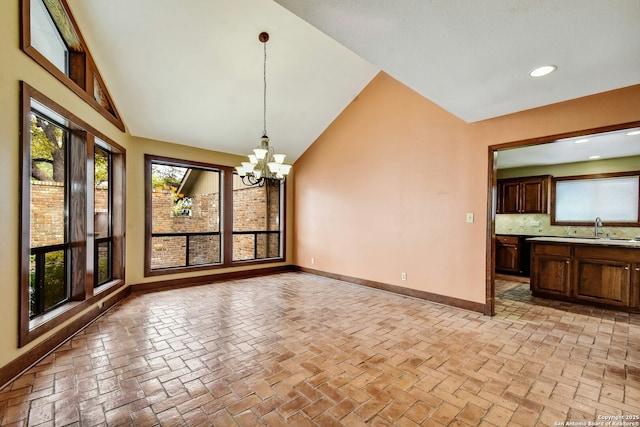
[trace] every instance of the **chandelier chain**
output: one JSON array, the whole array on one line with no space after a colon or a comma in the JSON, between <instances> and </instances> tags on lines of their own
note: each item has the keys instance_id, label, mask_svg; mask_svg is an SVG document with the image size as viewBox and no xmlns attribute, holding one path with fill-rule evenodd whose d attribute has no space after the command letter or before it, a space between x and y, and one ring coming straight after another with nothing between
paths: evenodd
<instances>
[{"instance_id":1,"label":"chandelier chain","mask_svg":"<svg viewBox=\"0 0 640 427\"><path fill-rule=\"evenodd\" d=\"M267 118L266 120L267 113L266 111L267 107L267 103L266 99L267 95L267 87L266 68L267 56L266 45L266 41L263 44L264 51L263 74L263 83L264 81L263 90L263 135L267 136Z\"/></svg>"}]
</instances>

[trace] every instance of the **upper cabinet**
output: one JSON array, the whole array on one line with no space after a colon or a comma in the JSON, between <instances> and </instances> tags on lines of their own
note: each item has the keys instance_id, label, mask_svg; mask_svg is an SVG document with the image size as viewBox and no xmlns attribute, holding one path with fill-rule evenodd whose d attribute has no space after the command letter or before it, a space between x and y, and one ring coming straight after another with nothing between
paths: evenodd
<instances>
[{"instance_id":1,"label":"upper cabinet","mask_svg":"<svg viewBox=\"0 0 640 427\"><path fill-rule=\"evenodd\" d=\"M497 213L502 214L525 213L549 213L549 187L551 176L549 175L540 176L506 179L501 179L497 181L498 201Z\"/></svg>"}]
</instances>

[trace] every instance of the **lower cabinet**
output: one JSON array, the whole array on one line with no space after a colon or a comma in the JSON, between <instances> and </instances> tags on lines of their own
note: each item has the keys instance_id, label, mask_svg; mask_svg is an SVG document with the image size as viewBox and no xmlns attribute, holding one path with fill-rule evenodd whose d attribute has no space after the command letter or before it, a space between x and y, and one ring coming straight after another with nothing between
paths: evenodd
<instances>
[{"instance_id":1,"label":"lower cabinet","mask_svg":"<svg viewBox=\"0 0 640 427\"><path fill-rule=\"evenodd\" d=\"M535 242L532 246L531 290L534 295L552 298L556 297L560 299L636 309L640 309L640 249L612 247L596 245L547 244Z\"/></svg>"},{"instance_id":2,"label":"lower cabinet","mask_svg":"<svg viewBox=\"0 0 640 427\"><path fill-rule=\"evenodd\" d=\"M520 250L520 236L498 235L496 237L496 270L501 272L514 273L521 273Z\"/></svg>"},{"instance_id":3,"label":"lower cabinet","mask_svg":"<svg viewBox=\"0 0 640 427\"><path fill-rule=\"evenodd\" d=\"M495 268L497 272L518 275L529 276L530 272L530 245L526 240L526 236L512 235L496 235L496 241Z\"/></svg>"},{"instance_id":4,"label":"lower cabinet","mask_svg":"<svg viewBox=\"0 0 640 427\"><path fill-rule=\"evenodd\" d=\"M531 278L530 281L531 289L534 294L542 293L569 297L571 294L571 247L562 245L533 244L532 249Z\"/></svg>"}]
</instances>

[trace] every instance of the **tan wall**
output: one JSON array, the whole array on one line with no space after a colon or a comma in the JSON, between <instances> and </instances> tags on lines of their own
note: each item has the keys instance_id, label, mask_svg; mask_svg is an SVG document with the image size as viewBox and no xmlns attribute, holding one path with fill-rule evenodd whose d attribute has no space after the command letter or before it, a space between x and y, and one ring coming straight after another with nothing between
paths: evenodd
<instances>
[{"instance_id":1,"label":"tan wall","mask_svg":"<svg viewBox=\"0 0 640 427\"><path fill-rule=\"evenodd\" d=\"M381 72L304 154L296 163L294 262L301 266L425 291L481 303L485 303L485 279L487 234L488 146L608 125L640 120L640 86L633 87L471 124L465 123ZM466 213L473 213L476 221L471 224L465 222ZM407 272L407 281L401 281L401 272Z\"/></svg>"},{"instance_id":2,"label":"tan wall","mask_svg":"<svg viewBox=\"0 0 640 427\"><path fill-rule=\"evenodd\" d=\"M127 133L123 133L26 55L19 48L19 1L0 1L0 87L0 145L2 152L0 159L0 181L9 190L7 194L16 198L1 204L0 213L3 219L0 223L0 234L5 244L0 246L0 271L4 279L0 282L0 368L29 350L85 313L80 313L75 317L21 349L17 348L18 324L19 252L19 215L18 192L20 188L20 143L19 134L20 112L20 80L24 81L56 102L126 149L126 178L127 188L126 209L126 284L131 284L151 281L159 278L144 278L144 153L235 166L241 159L236 156L189 148L180 145L132 137ZM170 275L162 278L170 279L217 273L239 269L234 268L196 273ZM291 245L292 228L290 220L287 225L289 236L287 244L287 262L268 265L280 265L289 263L292 258ZM287 196L288 218L292 220L292 191Z\"/></svg>"}]
</instances>

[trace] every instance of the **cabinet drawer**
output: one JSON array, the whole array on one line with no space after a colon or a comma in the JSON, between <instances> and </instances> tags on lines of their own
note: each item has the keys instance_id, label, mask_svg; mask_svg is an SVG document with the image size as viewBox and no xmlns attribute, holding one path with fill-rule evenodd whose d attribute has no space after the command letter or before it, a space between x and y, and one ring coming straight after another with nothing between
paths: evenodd
<instances>
[{"instance_id":1,"label":"cabinet drawer","mask_svg":"<svg viewBox=\"0 0 640 427\"><path fill-rule=\"evenodd\" d=\"M532 250L534 254L539 255L548 255L567 256L567 257L571 255L571 246L567 245L563 245L534 243Z\"/></svg>"},{"instance_id":2,"label":"cabinet drawer","mask_svg":"<svg viewBox=\"0 0 640 427\"><path fill-rule=\"evenodd\" d=\"M499 243L503 244L518 245L519 243L520 237L518 236L504 235L497 235L495 240Z\"/></svg>"},{"instance_id":3,"label":"cabinet drawer","mask_svg":"<svg viewBox=\"0 0 640 427\"><path fill-rule=\"evenodd\" d=\"M575 255L577 258L615 260L621 261L636 262L640 261L640 250L633 248L623 248L605 247L594 245L580 245L575 247Z\"/></svg>"}]
</instances>

